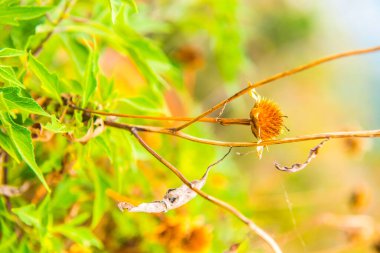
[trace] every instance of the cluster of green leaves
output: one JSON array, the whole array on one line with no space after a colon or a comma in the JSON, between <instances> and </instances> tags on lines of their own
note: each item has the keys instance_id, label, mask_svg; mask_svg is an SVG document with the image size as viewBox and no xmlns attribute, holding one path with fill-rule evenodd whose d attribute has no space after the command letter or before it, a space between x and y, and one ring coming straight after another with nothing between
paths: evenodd
<instances>
[{"instance_id":1,"label":"cluster of green leaves","mask_svg":"<svg viewBox=\"0 0 380 253\"><path fill-rule=\"evenodd\" d=\"M0 146L10 157L2 171L8 169L8 183L16 185L34 178L25 168L30 168L49 193L51 189L43 175L58 169L63 160L65 150L69 143L59 136L54 140L55 144L60 143L62 150L47 149L41 145L35 153L30 128L34 124L42 124L42 129L55 133L77 132L82 127L86 130L86 124L82 123L82 116L77 114L75 123L64 126L54 117L63 109L54 109L63 106L61 94L66 93L79 95L80 106L85 107L93 97L98 84L99 73L98 64L98 48L89 46L95 33L105 33L102 35L116 37L116 33L107 27L111 22L102 23L91 20L93 26L77 26L69 21L59 27L68 31L55 36L61 41L59 46L41 44L56 29L54 21L49 21L48 16L53 19L66 9L70 1L51 2L49 6L38 6L31 2L21 6L18 1L1 1L0 6L0 22L4 33L2 33L0 55L1 59L0 72L0 119L1 123ZM103 248L102 244L92 233L90 228L81 225L92 216L86 211L67 222L63 222L68 210L79 197L87 195L83 192L73 194L71 190L91 182L87 180L72 180L66 176L54 189L54 193L38 200L37 204L30 204L31 198L24 199L16 198L11 200L12 210L8 213L4 199L1 200L1 252L8 252L59 252L63 250L65 240L69 239L87 247ZM66 51L73 56L78 74L73 79L65 79L58 69L53 70L45 63L52 63L57 51L63 49L64 45ZM96 195L93 211L92 227L96 226L105 210L105 183L98 171L94 170L92 176ZM110 1L110 8L99 14L112 13L112 21L114 22L120 9L135 4L132 2ZM53 53L48 57L41 56L42 61L32 54L33 50L39 47L46 47L47 54ZM135 53L145 71L151 73L152 80L157 81L156 75L138 53ZM37 98L51 100L45 110L36 102ZM81 35L69 33L70 28L86 31ZM118 42L126 53L128 49L127 42ZM83 36L86 41L85 45L78 43L78 39ZM107 87L108 93L102 93L103 99L113 91ZM104 138L95 141L106 147ZM103 86L112 86L103 77ZM68 239L61 240L58 234ZM20 243L15 243L19 238L23 238ZM130 31L137 37L137 33Z\"/></svg>"},{"instance_id":2,"label":"cluster of green leaves","mask_svg":"<svg viewBox=\"0 0 380 253\"><path fill-rule=\"evenodd\" d=\"M67 108L64 97L70 97L78 106L98 108L99 105L108 110L142 114L162 113L168 110L164 97L165 90L175 87L179 92L184 88L180 66L160 48L175 35L174 30L191 37L198 36L187 29L191 26L198 26L198 17L193 16L202 5L194 3L189 14L167 21L152 20L149 16L151 9L148 5L137 6L133 0L90 1L86 2L64 0L60 1L45 1L43 6L33 1L1 0L0 5L0 27L3 31L0 36L0 148L7 157L1 171L9 184L16 186L28 182L31 186L26 195L0 199L0 252L61 252L74 244L99 250L106 248L115 250L128 240L140 237L150 231L149 226L157 222L153 216L148 223L144 217L122 218L106 194L107 190L128 195L136 184L145 198L155 198L152 184L137 168L137 161L146 160L146 154L136 147L128 134L107 129L102 135L92 139L85 145L70 142L65 136L78 137L84 135L92 125L93 119L87 119L80 113ZM128 85L132 87L135 83L119 84L101 70L99 62L108 48L131 60L142 77L143 83L136 94L118 94L117 85ZM220 8L216 1L210 1L210 5L219 19L204 27L216 41L215 56L224 55L222 41L231 42L229 50L239 50L239 42L225 39L238 36L235 32L236 20L230 10ZM218 60L227 79L232 80L237 73L238 62L234 61L233 65L225 65L237 54L230 52L229 61ZM103 226L104 220L111 224L122 222L122 226L113 226L114 232L103 235L95 229ZM192 144L178 155L191 155ZM144 242L141 247L158 247L156 243ZM233 29L219 28L219 21ZM39 141L44 133L53 138ZM181 47L176 42L165 44L171 47ZM178 21L179 27L171 26L171 21ZM197 15L208 17L207 11Z\"/></svg>"},{"instance_id":3,"label":"cluster of green leaves","mask_svg":"<svg viewBox=\"0 0 380 253\"><path fill-rule=\"evenodd\" d=\"M72 100L77 106L143 115L160 115L174 110L177 105L185 112L187 106L197 111L196 105L185 99L195 93L186 89L184 76L188 70L199 71L190 60L183 60L179 55L189 49L198 62L207 62L205 68L216 77L217 89L222 89L221 80L231 84L237 79L248 59L245 55L246 38L241 25L243 18L238 16L239 6L236 0L178 1L156 1L152 4L130 0L92 0L88 1L56 0L39 1L27 0L0 0L0 141L2 165L1 171L3 181L14 186L19 186L26 182L30 185L28 191L21 196L0 199L0 252L69 252L77 247L95 251L117 251L129 244L141 251L165 252L165 245L156 240L143 240L155 236L152 227L160 223L161 217L143 215L123 217L112 201L123 196L129 196L135 201L148 201L161 198L168 187L178 186L179 182L173 177L172 182L166 172L149 158L128 133L119 130L107 129L100 135L90 139L85 145L76 141L91 130L95 119L67 107L67 99ZM215 149L187 142L179 144L164 136L156 136L149 139L150 143L192 179L202 175L203 169L214 160ZM216 230L221 231L212 247L214 251L221 251L226 248L225 237L233 238L234 234L228 234L223 228L233 221L226 220L215 225ZM205 210L200 202L187 207L190 213L208 215L211 222L217 218L215 209ZM194 135L211 134L208 128L193 126L188 130ZM223 195L233 201L241 188ZM122 81L118 75L126 75ZM110 68L118 71L106 71ZM203 78L210 78L207 73ZM177 102L183 99L186 103Z\"/></svg>"}]
</instances>

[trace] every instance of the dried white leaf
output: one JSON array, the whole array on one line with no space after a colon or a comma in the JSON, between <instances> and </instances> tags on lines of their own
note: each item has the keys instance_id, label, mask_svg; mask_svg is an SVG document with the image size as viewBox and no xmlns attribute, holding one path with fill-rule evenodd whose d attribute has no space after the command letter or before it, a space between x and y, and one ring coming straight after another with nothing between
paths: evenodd
<instances>
[{"instance_id":1,"label":"dried white leaf","mask_svg":"<svg viewBox=\"0 0 380 253\"><path fill-rule=\"evenodd\" d=\"M262 158L262 156L264 148L263 146L257 146L256 151L257 149L257 156L260 161Z\"/></svg>"},{"instance_id":2,"label":"dried white leaf","mask_svg":"<svg viewBox=\"0 0 380 253\"><path fill-rule=\"evenodd\" d=\"M240 245L240 243L234 243L236 244L232 244L228 250L224 251L224 253L237 253Z\"/></svg>"},{"instance_id":3,"label":"dried white leaf","mask_svg":"<svg viewBox=\"0 0 380 253\"><path fill-rule=\"evenodd\" d=\"M195 198L197 194L185 184L180 186L180 187L168 190L162 200L147 203L143 203L137 206L131 204L126 202L119 202L118 206L121 211L127 210L130 212L160 213L175 209L184 205L194 198ZM232 146L227 153L219 160L208 167L205 173L201 179L192 181L191 184L192 188L201 189L205 185L208 175L210 168L223 160L230 152L232 148Z\"/></svg>"},{"instance_id":4,"label":"dried white leaf","mask_svg":"<svg viewBox=\"0 0 380 253\"><path fill-rule=\"evenodd\" d=\"M126 202L120 202L118 205L119 209L123 212L126 208L129 212L137 212L156 213L167 212L167 207L165 203L162 201L154 201L156 202L147 203L143 203L137 206L133 206L133 205Z\"/></svg>"},{"instance_id":5,"label":"dried white leaf","mask_svg":"<svg viewBox=\"0 0 380 253\"><path fill-rule=\"evenodd\" d=\"M297 172L305 168L311 161L313 159L317 156L319 149L323 146L325 142L329 140L330 139L325 139L319 144L310 150L309 156L308 156L307 160L303 163L298 163L294 164L290 167L282 166L278 163L276 161L274 164L277 169L282 171L289 172L293 172L291 173Z\"/></svg>"},{"instance_id":6,"label":"dried white leaf","mask_svg":"<svg viewBox=\"0 0 380 253\"><path fill-rule=\"evenodd\" d=\"M30 186L30 184L26 182L27 183L25 183L19 187L16 187L8 185L1 185L0 188L0 195L2 195L8 197L13 197L18 196L27 191Z\"/></svg>"},{"instance_id":7,"label":"dried white leaf","mask_svg":"<svg viewBox=\"0 0 380 253\"><path fill-rule=\"evenodd\" d=\"M257 92L255 88L251 89L250 93L249 93L252 98L257 102L258 101L260 101L261 97L258 92ZM252 83L248 83L249 86L253 86L253 85Z\"/></svg>"},{"instance_id":8,"label":"dried white leaf","mask_svg":"<svg viewBox=\"0 0 380 253\"><path fill-rule=\"evenodd\" d=\"M168 210L175 209L185 204L195 197L198 194L191 189L186 185L185 184L175 189L169 189L165 195L163 200L167 206ZM207 172L200 180L196 180L191 182L191 183L194 189L195 188L200 189L205 185L207 177Z\"/></svg>"},{"instance_id":9,"label":"dried white leaf","mask_svg":"<svg viewBox=\"0 0 380 253\"><path fill-rule=\"evenodd\" d=\"M137 206L133 206L132 204L125 202L121 202L117 205L122 212L126 209L130 212L138 212L155 213L159 213L166 212L170 210L175 209L185 204L191 200L196 197L196 193L186 185L184 184L178 188L170 189L168 190L162 200L147 203L143 203ZM205 185L208 173L209 168L205 174L200 180L196 180L191 182L193 188L201 189Z\"/></svg>"},{"instance_id":10,"label":"dried white leaf","mask_svg":"<svg viewBox=\"0 0 380 253\"><path fill-rule=\"evenodd\" d=\"M258 159L261 160L262 158L263 153L264 149L264 146L257 146L256 148ZM260 137L259 138L257 142L257 144L261 143L262 141ZM259 128L259 132L260 134L260 130Z\"/></svg>"}]
</instances>

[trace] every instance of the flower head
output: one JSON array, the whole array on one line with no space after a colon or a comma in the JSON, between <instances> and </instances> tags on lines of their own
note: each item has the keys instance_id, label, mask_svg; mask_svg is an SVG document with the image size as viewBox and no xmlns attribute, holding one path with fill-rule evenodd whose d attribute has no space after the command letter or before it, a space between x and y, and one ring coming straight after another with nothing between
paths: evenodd
<instances>
[{"instance_id":1,"label":"flower head","mask_svg":"<svg viewBox=\"0 0 380 253\"><path fill-rule=\"evenodd\" d=\"M278 105L272 101L268 99L264 98L260 98L255 104L250 113L251 123L251 129L256 138L260 140L268 140L273 139L279 135L280 135L283 129L283 115Z\"/></svg>"},{"instance_id":2,"label":"flower head","mask_svg":"<svg viewBox=\"0 0 380 253\"><path fill-rule=\"evenodd\" d=\"M155 234L158 241L161 244L166 247L168 251L173 252L183 253L198 252L208 252L211 242L212 235L210 227L202 223L192 221L188 219L182 219L180 216L176 218L165 218Z\"/></svg>"},{"instance_id":3,"label":"flower head","mask_svg":"<svg viewBox=\"0 0 380 253\"><path fill-rule=\"evenodd\" d=\"M208 226L202 225L203 226L198 225L198 226L191 227L186 237L182 239L181 247L184 252L205 252L209 248L211 241L211 232Z\"/></svg>"}]
</instances>

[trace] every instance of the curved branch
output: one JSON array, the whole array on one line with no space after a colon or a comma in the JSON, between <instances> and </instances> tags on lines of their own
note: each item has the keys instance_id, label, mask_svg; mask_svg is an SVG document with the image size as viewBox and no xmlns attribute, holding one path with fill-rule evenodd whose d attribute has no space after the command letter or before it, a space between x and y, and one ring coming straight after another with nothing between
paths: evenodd
<instances>
[{"instance_id":1,"label":"curved branch","mask_svg":"<svg viewBox=\"0 0 380 253\"><path fill-rule=\"evenodd\" d=\"M75 110L79 110L88 113L99 115L110 116L114 116L122 118L130 118L150 120L167 121L189 121L193 120L193 118L187 117L176 117L158 116L138 115L119 113L114 113L95 110L81 108L75 105L71 104L68 105ZM197 121L200 122L213 123L217 123L223 125L250 125L251 120L249 119L231 118L203 118Z\"/></svg>"},{"instance_id":2,"label":"curved branch","mask_svg":"<svg viewBox=\"0 0 380 253\"><path fill-rule=\"evenodd\" d=\"M182 182L199 195L213 203L221 207L234 215L247 225L248 225L250 229L256 233L271 246L274 252L281 252L281 250L276 242L264 231L249 219L232 206L214 197L209 195L198 189L193 187L190 181L188 181L178 169L158 154L145 143L138 134L138 131L166 134L186 139L195 142L218 146L231 147L247 147L264 146L312 140L332 138L350 138L354 137L359 138L369 138L380 137L380 130L358 131L337 132L333 132L309 135L278 140L263 141L259 143L255 142L226 142L210 140L199 138L180 132L174 132L168 129L164 128L148 126L140 126L128 124L123 124L110 121L104 121L105 125L130 131L137 139L144 148L149 152L158 160L172 171Z\"/></svg>"},{"instance_id":3,"label":"curved branch","mask_svg":"<svg viewBox=\"0 0 380 253\"><path fill-rule=\"evenodd\" d=\"M216 205L224 209L229 212L235 216L244 223L254 232L268 244L275 253L280 253L282 252L279 246L272 237L259 227L252 221L234 207L227 203L212 196L207 194L193 186L191 182L185 178L183 174L173 165L157 153L148 145L145 142L138 134L138 129L134 128L130 128L129 130L136 138L143 147L160 162L168 168L185 184L192 190L202 197Z\"/></svg>"},{"instance_id":4,"label":"curved branch","mask_svg":"<svg viewBox=\"0 0 380 253\"><path fill-rule=\"evenodd\" d=\"M126 124L118 123L110 121L104 121L105 125L117 128L124 129L128 129L135 128L141 131L171 135L191 141L215 146L230 147L249 147L266 146L289 143L323 139L354 138L373 138L380 137L380 129L376 130L351 131L337 132L330 132L293 137L275 140L270 140L259 142L229 142L212 140L208 139L200 138L187 134L180 132L174 132L170 130L164 128L148 126L142 126Z\"/></svg>"},{"instance_id":5,"label":"curved branch","mask_svg":"<svg viewBox=\"0 0 380 253\"><path fill-rule=\"evenodd\" d=\"M374 47L345 52L325 57L309 63L304 65L299 66L290 70L276 74L270 77L255 83L241 90L232 96L220 102L216 105L201 114L190 121L171 130L178 131L183 129L198 121L202 118L220 108L224 106L224 104L228 103L237 98L247 93L252 89L263 85L276 80L289 76L310 68L314 67L323 63L345 57L362 54L373 52L380 50L380 46Z\"/></svg>"}]
</instances>

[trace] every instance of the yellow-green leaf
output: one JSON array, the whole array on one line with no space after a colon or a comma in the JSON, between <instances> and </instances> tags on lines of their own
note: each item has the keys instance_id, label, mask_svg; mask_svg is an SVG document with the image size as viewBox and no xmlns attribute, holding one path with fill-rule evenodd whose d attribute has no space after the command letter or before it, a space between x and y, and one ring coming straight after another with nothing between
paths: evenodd
<instances>
[{"instance_id":1,"label":"yellow-green leaf","mask_svg":"<svg viewBox=\"0 0 380 253\"><path fill-rule=\"evenodd\" d=\"M51 9L51 7L29 6L12 6L10 7L0 7L0 24L3 24L18 25L20 20L28 20L36 18L44 15L47 11Z\"/></svg>"},{"instance_id":2,"label":"yellow-green leaf","mask_svg":"<svg viewBox=\"0 0 380 253\"><path fill-rule=\"evenodd\" d=\"M31 70L37 77L42 83L42 88L52 97L61 102L59 81L57 75L49 72L47 68L33 56L30 53L29 58L28 65Z\"/></svg>"},{"instance_id":3,"label":"yellow-green leaf","mask_svg":"<svg viewBox=\"0 0 380 253\"><path fill-rule=\"evenodd\" d=\"M7 108L10 110L16 109L29 113L41 115L45 116L50 117L50 115L42 109L38 103L31 98L29 97L24 96L21 89L17 87L3 87L5 88L0 88L0 93L4 94L3 95L4 101L7 105Z\"/></svg>"},{"instance_id":4,"label":"yellow-green leaf","mask_svg":"<svg viewBox=\"0 0 380 253\"><path fill-rule=\"evenodd\" d=\"M5 112L8 108L2 93L0 93L0 110L3 112L0 112L0 119L3 125L6 130L8 135L23 161L30 167L37 177L42 183L49 193L50 189L45 180L42 173L35 160L34 152L34 148L32 142L31 134L29 130L23 126L19 125L13 121L8 112Z\"/></svg>"},{"instance_id":5,"label":"yellow-green leaf","mask_svg":"<svg viewBox=\"0 0 380 253\"><path fill-rule=\"evenodd\" d=\"M0 65L0 80L4 81L7 84L11 86L13 86L24 87L22 83L18 80L15 73L12 68L13 67L2 65Z\"/></svg>"},{"instance_id":6,"label":"yellow-green leaf","mask_svg":"<svg viewBox=\"0 0 380 253\"><path fill-rule=\"evenodd\" d=\"M12 142L12 141L9 136L0 131L0 147L17 162L19 163L21 158L20 157L17 150Z\"/></svg>"},{"instance_id":7,"label":"yellow-green leaf","mask_svg":"<svg viewBox=\"0 0 380 253\"><path fill-rule=\"evenodd\" d=\"M88 58L86 67L85 78L83 86L82 103L82 107L86 107L86 104L87 106L89 100L95 91L97 86L97 82L96 77L98 71L97 58L97 53L93 50L95 49L89 49L91 50Z\"/></svg>"},{"instance_id":8,"label":"yellow-green leaf","mask_svg":"<svg viewBox=\"0 0 380 253\"><path fill-rule=\"evenodd\" d=\"M0 49L0 58L5 57L15 57L22 56L26 54L25 51L15 49L11 48L2 48L4 49Z\"/></svg>"}]
</instances>

